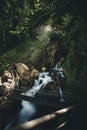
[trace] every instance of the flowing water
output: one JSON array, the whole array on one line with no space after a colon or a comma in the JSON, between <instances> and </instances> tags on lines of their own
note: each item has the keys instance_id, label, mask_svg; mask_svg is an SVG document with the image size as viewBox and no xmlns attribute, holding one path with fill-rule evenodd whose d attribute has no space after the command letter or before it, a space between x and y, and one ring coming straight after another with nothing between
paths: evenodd
<instances>
[{"instance_id":1,"label":"flowing water","mask_svg":"<svg viewBox=\"0 0 87 130\"><path fill-rule=\"evenodd\" d=\"M58 86L60 97L60 102L64 102L65 101L63 97L63 93L61 88L62 87Z\"/></svg>"},{"instance_id":2,"label":"flowing water","mask_svg":"<svg viewBox=\"0 0 87 130\"><path fill-rule=\"evenodd\" d=\"M44 106L30 102L22 100L22 104L21 102L22 107L20 111L17 113L16 112L16 116L11 117L13 118L8 122L8 125L7 123L3 130L7 130L11 127L13 127L17 125L21 124L28 121L39 117L52 112L58 108L56 108ZM43 130L43 128L39 127L33 129L36 130L41 130L39 129Z\"/></svg>"},{"instance_id":3,"label":"flowing water","mask_svg":"<svg viewBox=\"0 0 87 130\"><path fill-rule=\"evenodd\" d=\"M36 113L36 111L35 104L30 102L24 101L23 99L22 104L22 108L20 112L18 113L17 120L17 124L20 124L29 120L33 118L33 117Z\"/></svg>"},{"instance_id":4,"label":"flowing water","mask_svg":"<svg viewBox=\"0 0 87 130\"><path fill-rule=\"evenodd\" d=\"M22 104L21 102L22 107L20 111L15 115L17 116L12 118L12 119L7 125L4 129L5 130L6 130L11 126L13 126L18 125L27 121L33 119L33 118L37 112L36 108L36 104L34 103L29 102L22 100Z\"/></svg>"},{"instance_id":5,"label":"flowing water","mask_svg":"<svg viewBox=\"0 0 87 130\"><path fill-rule=\"evenodd\" d=\"M49 107L49 110L48 108L47 110L48 107L44 106L46 107L38 105L37 104L22 100L21 106L22 104L22 109L17 113L15 117L12 117L12 119L6 126L3 130L8 130L8 128L12 127L10 126L15 126L23 123L35 118L36 117L38 117L40 115L46 114L47 111L47 113L52 112L50 111L54 108ZM37 92L42 88L47 87L45 86L51 82L55 82L54 81L50 75L49 76L49 72L44 72L40 73L39 77L36 81L36 78L34 84L31 89L24 93L21 94L29 96L34 97ZM58 88L60 96L60 102L64 102L63 94L62 90L60 86L58 86ZM62 72L61 73L62 69L63 68L57 68L57 65L54 69L53 67L53 73L54 71L58 72L59 71L62 78L64 78L64 76ZM37 106L39 106L40 109L39 110ZM40 129L39 126L37 129ZM42 127L41 129L42 130Z\"/></svg>"},{"instance_id":6,"label":"flowing water","mask_svg":"<svg viewBox=\"0 0 87 130\"><path fill-rule=\"evenodd\" d=\"M29 97L34 97L37 92L42 88L46 87L48 83L49 84L51 82L53 82L53 80L51 76L50 77L49 72L42 72L41 74L40 72L38 79L36 80L35 78L34 83L34 84L31 89L24 93L22 93L22 95L31 96Z\"/></svg>"}]
</instances>

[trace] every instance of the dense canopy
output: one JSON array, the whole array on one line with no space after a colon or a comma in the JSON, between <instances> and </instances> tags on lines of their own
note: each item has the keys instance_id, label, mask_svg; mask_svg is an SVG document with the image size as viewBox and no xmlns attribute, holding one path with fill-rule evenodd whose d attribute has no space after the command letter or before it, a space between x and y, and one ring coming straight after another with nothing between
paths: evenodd
<instances>
[{"instance_id":1,"label":"dense canopy","mask_svg":"<svg viewBox=\"0 0 87 130\"><path fill-rule=\"evenodd\" d=\"M86 2L83 0L33 0L1 0L0 3L0 50L1 54L2 54L8 50L17 47L21 45L19 44L25 44L26 40L33 40L37 39L39 34L40 34L41 27L48 25L48 31L50 25L52 29L52 36L55 32L59 37L61 34L61 38L68 51L68 53L66 59L64 63L64 67L68 77L68 81L69 85L73 84L73 86L77 84L77 86L81 85L85 87L87 82L86 78L87 72L86 59L87 55L86 50L87 46L87 35L86 37L87 31L87 13ZM3 62L1 57L0 61L0 65ZM3 68L2 66L1 69Z\"/></svg>"}]
</instances>

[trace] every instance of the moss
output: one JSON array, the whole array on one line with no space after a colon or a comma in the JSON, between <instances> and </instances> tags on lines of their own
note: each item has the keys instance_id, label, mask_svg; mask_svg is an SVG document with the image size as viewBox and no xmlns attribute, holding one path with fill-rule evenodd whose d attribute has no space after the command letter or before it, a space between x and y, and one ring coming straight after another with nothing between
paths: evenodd
<instances>
[{"instance_id":1,"label":"moss","mask_svg":"<svg viewBox=\"0 0 87 130\"><path fill-rule=\"evenodd\" d=\"M30 63L28 62L32 63L36 60L36 56L37 58L38 56L41 52L43 48L47 45L47 42L44 42L44 43L37 40L33 41L27 41L19 46L15 48L8 51L0 57L0 62L1 60L0 65L1 63L1 69L2 71L12 65L18 62L22 62L25 63L27 62Z\"/></svg>"}]
</instances>

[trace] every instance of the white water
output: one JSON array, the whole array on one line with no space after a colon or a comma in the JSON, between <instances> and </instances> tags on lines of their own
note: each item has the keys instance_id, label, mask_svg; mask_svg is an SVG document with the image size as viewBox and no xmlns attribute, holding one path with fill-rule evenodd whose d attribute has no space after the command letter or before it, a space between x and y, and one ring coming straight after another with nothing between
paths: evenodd
<instances>
[{"instance_id":1,"label":"white water","mask_svg":"<svg viewBox=\"0 0 87 130\"><path fill-rule=\"evenodd\" d=\"M22 108L20 112L18 114L16 118L12 119L12 121L3 129L6 130L16 121L16 125L18 125L29 120L34 116L37 111L36 112L35 104L30 102L24 101L23 99L22 104ZM42 88L46 87L48 83L49 84L51 82L56 82L52 79L52 75L50 76L49 77L49 72L43 72L39 74L39 78L36 80L35 78L34 84L31 89L24 93L22 93L22 95L26 95L29 96L34 97L37 92ZM57 71L55 72L59 72L62 78L66 78L65 77L62 71L62 67L60 68L56 67L58 66L56 65L53 70L53 73L56 69ZM61 88L59 85L58 88L60 96L60 101L61 103L65 101L63 97L63 93Z\"/></svg>"},{"instance_id":2,"label":"white water","mask_svg":"<svg viewBox=\"0 0 87 130\"><path fill-rule=\"evenodd\" d=\"M60 72L59 73L61 77L61 78L65 78L65 77L62 71Z\"/></svg>"},{"instance_id":3,"label":"white water","mask_svg":"<svg viewBox=\"0 0 87 130\"><path fill-rule=\"evenodd\" d=\"M22 100L21 106L22 104L22 109L20 111L16 116L15 118L10 121L10 123L2 130L7 130L13 125L18 125L32 119L37 112L37 109L35 103L33 103L26 101Z\"/></svg>"},{"instance_id":4,"label":"white water","mask_svg":"<svg viewBox=\"0 0 87 130\"><path fill-rule=\"evenodd\" d=\"M56 64L54 68L50 69L54 72L59 72L63 71L63 68L62 67L58 67L58 64Z\"/></svg>"},{"instance_id":5,"label":"white water","mask_svg":"<svg viewBox=\"0 0 87 130\"><path fill-rule=\"evenodd\" d=\"M49 72L41 72L39 75L38 79L36 80L35 78L34 83L34 84L31 89L26 92L21 94L22 95L30 96L31 97L35 97L35 95L40 89L45 87L51 82L55 83L57 81L53 80L52 75L50 77ZM60 68L59 69L57 63L56 66L53 68L52 69L53 72L52 73L56 72L56 73L60 74L61 78L65 78L65 76L64 76L62 67ZM61 87L59 86L58 88L60 96L60 102L64 102L63 93Z\"/></svg>"},{"instance_id":6,"label":"white water","mask_svg":"<svg viewBox=\"0 0 87 130\"><path fill-rule=\"evenodd\" d=\"M34 84L31 89L26 92L21 94L22 95L24 95L34 97L37 92L42 88L46 87L48 83L49 85L50 82L54 82L53 81L51 76L49 76L49 72L43 72L39 74L39 78L36 80L35 78ZM40 82L41 82L41 83L40 84Z\"/></svg>"},{"instance_id":7,"label":"white water","mask_svg":"<svg viewBox=\"0 0 87 130\"><path fill-rule=\"evenodd\" d=\"M20 124L29 120L35 115L36 111L35 104L30 102L24 101L23 99L22 104L22 108L20 112L18 113L17 120L17 124Z\"/></svg>"},{"instance_id":8,"label":"white water","mask_svg":"<svg viewBox=\"0 0 87 130\"><path fill-rule=\"evenodd\" d=\"M63 97L63 93L61 88L62 87L58 86L60 97L60 102L64 102L65 101Z\"/></svg>"}]
</instances>

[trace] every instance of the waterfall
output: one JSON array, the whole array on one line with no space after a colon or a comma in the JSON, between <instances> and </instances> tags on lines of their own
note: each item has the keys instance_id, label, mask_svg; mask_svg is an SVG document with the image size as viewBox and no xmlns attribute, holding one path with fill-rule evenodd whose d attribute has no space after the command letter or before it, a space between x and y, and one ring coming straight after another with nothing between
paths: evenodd
<instances>
[{"instance_id":1,"label":"waterfall","mask_svg":"<svg viewBox=\"0 0 87 130\"><path fill-rule=\"evenodd\" d=\"M35 95L40 89L46 87L50 82L54 82L52 83L56 84L55 78L53 81L52 75L50 76L49 74L51 73L47 72L43 71L45 72L41 72L39 75L38 79L36 79L34 80L34 84L30 90L26 91L27 92L20 94L23 95L30 96L31 97L35 97ZM51 69L53 74L56 72L56 74L57 72L59 76L59 73L61 78L65 78L65 74L64 76L62 67L59 68L57 65L57 63L55 67ZM59 86L58 88L60 96L60 102L64 102L63 93L61 87Z\"/></svg>"},{"instance_id":2,"label":"waterfall","mask_svg":"<svg viewBox=\"0 0 87 130\"><path fill-rule=\"evenodd\" d=\"M60 97L60 102L64 102L65 101L63 97L63 93L61 88L62 87L58 86Z\"/></svg>"},{"instance_id":3,"label":"waterfall","mask_svg":"<svg viewBox=\"0 0 87 130\"><path fill-rule=\"evenodd\" d=\"M20 124L31 119L33 116L33 114L34 116L36 112L35 105L34 103L29 102L22 100L22 108L20 112L18 113L17 120L17 124Z\"/></svg>"},{"instance_id":4,"label":"waterfall","mask_svg":"<svg viewBox=\"0 0 87 130\"><path fill-rule=\"evenodd\" d=\"M18 113L8 124L3 130L7 130L12 126L21 124L27 121L32 119L35 115L37 112L36 105L33 103L26 101L22 100L21 106L22 104L22 109L21 109L19 113L18 111Z\"/></svg>"},{"instance_id":5,"label":"waterfall","mask_svg":"<svg viewBox=\"0 0 87 130\"><path fill-rule=\"evenodd\" d=\"M65 78L65 77L62 71L60 72L59 73L61 77L61 78Z\"/></svg>"},{"instance_id":6,"label":"waterfall","mask_svg":"<svg viewBox=\"0 0 87 130\"><path fill-rule=\"evenodd\" d=\"M54 68L51 68L51 71L54 72L59 72L63 71L63 68L62 67L58 67L57 63Z\"/></svg>"},{"instance_id":7,"label":"waterfall","mask_svg":"<svg viewBox=\"0 0 87 130\"><path fill-rule=\"evenodd\" d=\"M21 94L22 95L24 95L34 97L37 92L42 88L47 87L45 86L51 82L53 82L52 78L53 77L49 76L49 72L42 72L41 74L40 72L38 79L36 80L35 78L34 83L34 84L31 89L26 92Z\"/></svg>"}]
</instances>

